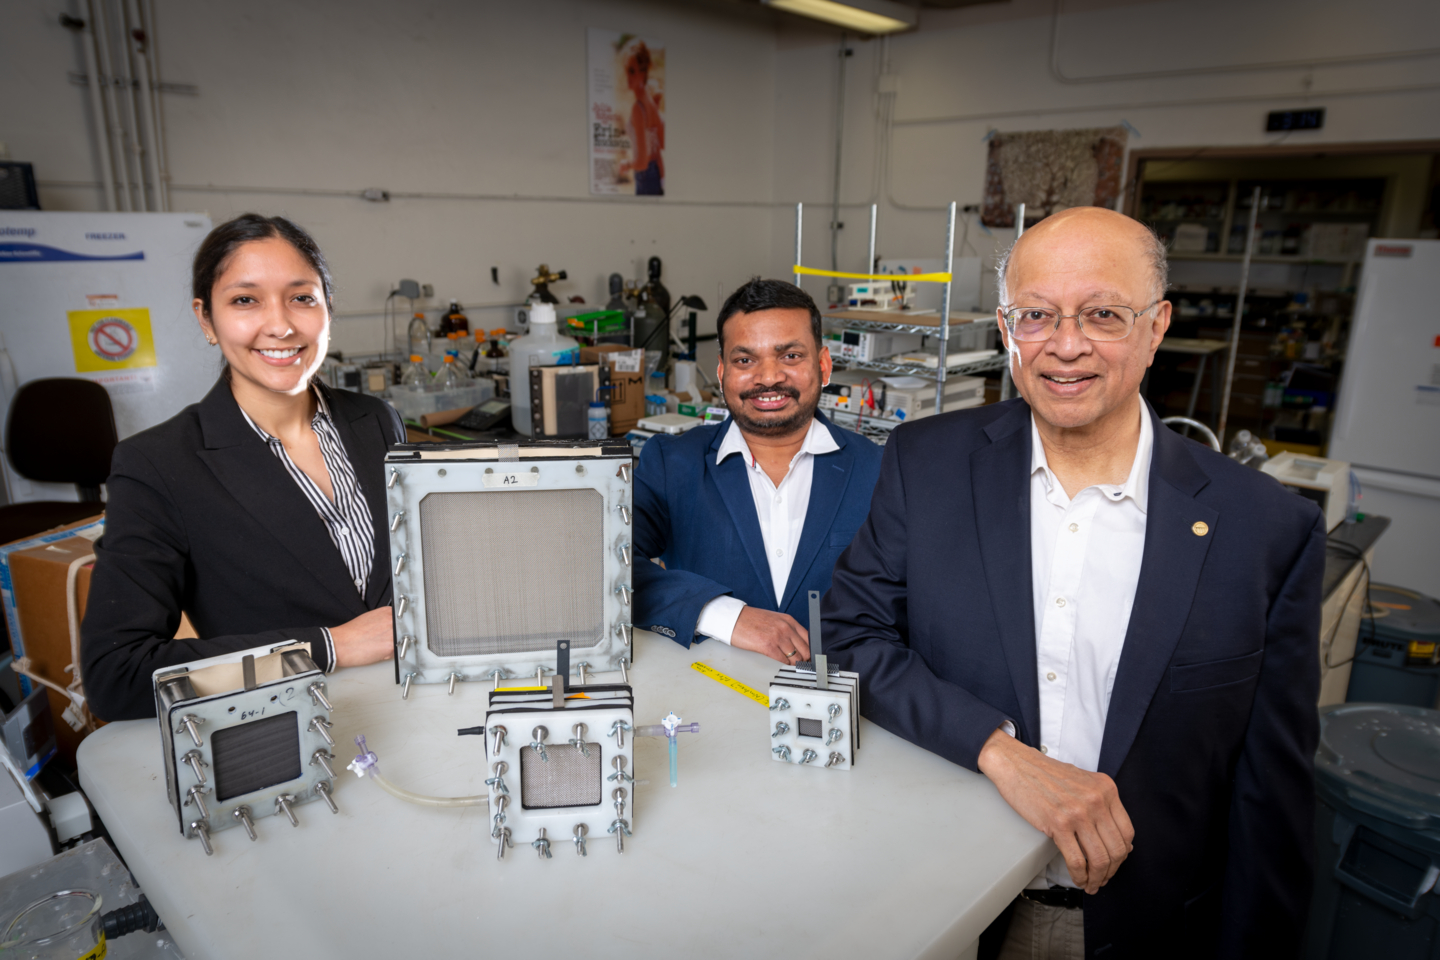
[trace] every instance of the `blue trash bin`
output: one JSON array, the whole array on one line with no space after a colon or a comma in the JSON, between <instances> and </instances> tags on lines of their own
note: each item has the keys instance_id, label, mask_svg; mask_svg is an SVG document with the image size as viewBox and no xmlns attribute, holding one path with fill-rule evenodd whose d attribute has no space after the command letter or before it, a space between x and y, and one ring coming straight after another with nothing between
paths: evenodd
<instances>
[{"instance_id":1,"label":"blue trash bin","mask_svg":"<svg viewBox=\"0 0 1440 960\"><path fill-rule=\"evenodd\" d=\"M1440 602L1418 592L1379 583L1370 586L1367 614L1361 623L1346 702L1395 703L1440 710Z\"/></svg>"},{"instance_id":2,"label":"blue trash bin","mask_svg":"<svg viewBox=\"0 0 1440 960\"><path fill-rule=\"evenodd\" d=\"M1365 958L1392 960L1438 960L1440 953L1440 831L1440 712L1405 705L1348 703L1322 709L1320 743L1316 757L1316 876L1303 956L1310 960L1345 960Z\"/></svg>"}]
</instances>

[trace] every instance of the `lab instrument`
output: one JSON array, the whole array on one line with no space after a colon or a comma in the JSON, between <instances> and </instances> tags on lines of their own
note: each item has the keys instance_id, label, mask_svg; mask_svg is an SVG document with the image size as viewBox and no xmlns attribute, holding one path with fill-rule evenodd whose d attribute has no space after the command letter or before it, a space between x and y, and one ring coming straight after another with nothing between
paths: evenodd
<instances>
[{"instance_id":1,"label":"lab instrument","mask_svg":"<svg viewBox=\"0 0 1440 960\"><path fill-rule=\"evenodd\" d=\"M809 591L811 661L781 668L772 680L769 689L769 745L772 759L779 762L848 770L853 766L858 747L859 674L831 666L823 653L819 591Z\"/></svg>"},{"instance_id":2,"label":"lab instrument","mask_svg":"<svg viewBox=\"0 0 1440 960\"><path fill-rule=\"evenodd\" d=\"M1294 492L1317 503L1324 514L1327 531L1332 531L1345 520L1350 507L1352 485L1350 463L1283 451L1261 465L1260 470L1274 477Z\"/></svg>"}]
</instances>

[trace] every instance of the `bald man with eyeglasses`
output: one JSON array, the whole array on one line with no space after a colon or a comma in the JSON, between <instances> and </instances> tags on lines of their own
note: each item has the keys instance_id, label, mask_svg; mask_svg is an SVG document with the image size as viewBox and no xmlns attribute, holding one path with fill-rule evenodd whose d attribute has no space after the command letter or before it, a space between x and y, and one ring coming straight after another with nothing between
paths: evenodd
<instances>
[{"instance_id":1,"label":"bald man with eyeglasses","mask_svg":"<svg viewBox=\"0 0 1440 960\"><path fill-rule=\"evenodd\" d=\"M1020 399L905 423L888 441L868 520L838 561L824 605L825 654L862 677L862 710L874 723L991 779L1013 810L1055 842L1056 854L982 938L982 953L1007 958L1098 957L1283 957L1297 954L1310 893L1319 619L1326 530L1317 507L1274 481L1167 429L1138 390L1170 323L1165 248L1145 226L1112 210L1076 208L1047 217L1024 235L999 263L1001 331Z\"/></svg>"}]
</instances>

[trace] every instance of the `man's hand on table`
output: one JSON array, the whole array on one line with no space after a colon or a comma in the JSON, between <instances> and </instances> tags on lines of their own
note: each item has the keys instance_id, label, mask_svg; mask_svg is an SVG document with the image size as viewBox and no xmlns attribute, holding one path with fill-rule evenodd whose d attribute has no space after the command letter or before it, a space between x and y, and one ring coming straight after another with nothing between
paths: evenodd
<instances>
[{"instance_id":1,"label":"man's hand on table","mask_svg":"<svg viewBox=\"0 0 1440 960\"><path fill-rule=\"evenodd\" d=\"M1094 894L1112 878L1133 847L1134 830L1111 777L1054 760L998 729L992 733L981 750L978 761L979 770L995 783L1005 801L1021 816L1052 839L1063 856L1073 881L1088 894Z\"/></svg>"},{"instance_id":2,"label":"man's hand on table","mask_svg":"<svg viewBox=\"0 0 1440 960\"><path fill-rule=\"evenodd\" d=\"M387 605L369 611L342 625L330 628L330 634L335 648L336 668L365 665L392 659L394 655L394 636L392 607Z\"/></svg>"},{"instance_id":3,"label":"man's hand on table","mask_svg":"<svg viewBox=\"0 0 1440 960\"><path fill-rule=\"evenodd\" d=\"M755 651L780 662L791 665L809 660L808 631L787 614L760 609L747 605L740 613L731 635L731 645L737 648Z\"/></svg>"}]
</instances>

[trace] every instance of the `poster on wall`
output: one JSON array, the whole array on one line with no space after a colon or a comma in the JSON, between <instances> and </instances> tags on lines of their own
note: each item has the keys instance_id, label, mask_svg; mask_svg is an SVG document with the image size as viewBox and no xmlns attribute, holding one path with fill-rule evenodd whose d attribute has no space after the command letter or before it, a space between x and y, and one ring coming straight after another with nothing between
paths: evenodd
<instances>
[{"instance_id":1,"label":"poster on wall","mask_svg":"<svg viewBox=\"0 0 1440 960\"><path fill-rule=\"evenodd\" d=\"M645 196L664 196L665 164L663 153L665 145L665 49L663 43L627 33L591 28L588 32L588 84L591 193Z\"/></svg>"},{"instance_id":2,"label":"poster on wall","mask_svg":"<svg viewBox=\"0 0 1440 960\"><path fill-rule=\"evenodd\" d=\"M1113 209L1119 196L1127 132L1124 127L997 133L990 137L982 220L987 227L1014 228L1016 205L1026 203L1026 224L1032 224L1055 212L1077 206L1099 206Z\"/></svg>"}]
</instances>

